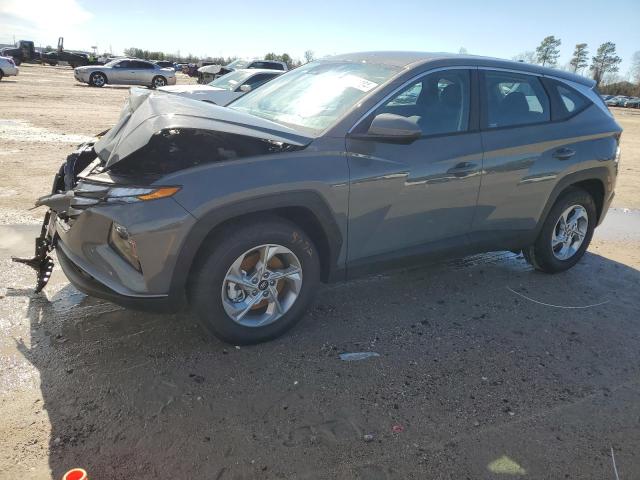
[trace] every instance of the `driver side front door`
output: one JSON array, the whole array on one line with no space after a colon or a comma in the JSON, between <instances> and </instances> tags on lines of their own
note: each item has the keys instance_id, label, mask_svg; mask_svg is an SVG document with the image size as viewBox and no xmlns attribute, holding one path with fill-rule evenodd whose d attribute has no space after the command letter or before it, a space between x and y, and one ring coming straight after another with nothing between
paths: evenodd
<instances>
[{"instance_id":1,"label":"driver side front door","mask_svg":"<svg viewBox=\"0 0 640 480\"><path fill-rule=\"evenodd\" d=\"M483 155L480 134L478 130L476 69L464 69L442 70L426 74L408 85L381 105L357 126L355 132L347 137L347 151L350 173L349 231L348 264L352 268L369 263L392 261L398 257L409 257L441 249L454 249L467 246L479 191ZM422 130L422 136L411 143L400 143L367 136L366 130L374 117L381 113L391 113L403 116L417 123Z\"/></svg>"}]
</instances>

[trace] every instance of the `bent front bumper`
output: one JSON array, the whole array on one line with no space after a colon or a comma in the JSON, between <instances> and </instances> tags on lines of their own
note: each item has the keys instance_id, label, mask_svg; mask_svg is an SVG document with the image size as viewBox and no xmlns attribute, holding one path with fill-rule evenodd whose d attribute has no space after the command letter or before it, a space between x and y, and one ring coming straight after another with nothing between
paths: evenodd
<instances>
[{"instance_id":1,"label":"bent front bumper","mask_svg":"<svg viewBox=\"0 0 640 480\"><path fill-rule=\"evenodd\" d=\"M80 290L115 303L144 310L177 310L184 305L184 285L176 287L172 284L178 253L184 241L184 236L196 220L174 200L168 198L137 203L90 207L71 221L56 218L55 229L57 239L55 248L61 265L69 280ZM111 245L109 238L114 224L126 228L135 244L140 268L136 269Z\"/></svg>"},{"instance_id":2,"label":"bent front bumper","mask_svg":"<svg viewBox=\"0 0 640 480\"><path fill-rule=\"evenodd\" d=\"M67 256L64 245L59 243L56 249L58 261L68 280L80 291L88 295L106 300L118 305L138 310L163 313L171 313L180 310L184 304L184 296L180 295L152 295L148 296L140 295L128 295L117 292L90 275L75 263Z\"/></svg>"}]
</instances>

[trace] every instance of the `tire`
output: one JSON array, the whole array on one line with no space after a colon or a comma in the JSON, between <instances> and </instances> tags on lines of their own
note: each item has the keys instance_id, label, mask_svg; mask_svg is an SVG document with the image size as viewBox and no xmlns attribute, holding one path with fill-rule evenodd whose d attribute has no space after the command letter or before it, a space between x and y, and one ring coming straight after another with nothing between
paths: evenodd
<instances>
[{"instance_id":1,"label":"tire","mask_svg":"<svg viewBox=\"0 0 640 480\"><path fill-rule=\"evenodd\" d=\"M1 81L4 75L2 70L0 68L0 81Z\"/></svg>"},{"instance_id":2,"label":"tire","mask_svg":"<svg viewBox=\"0 0 640 480\"><path fill-rule=\"evenodd\" d=\"M549 212L535 243L522 250L526 260L537 270L547 273L557 273L567 270L575 265L583 256L591 241L597 220L597 209L593 197L583 189L572 187L561 194ZM565 234L563 224L568 225L569 230L576 233ZM561 220L564 214L568 222ZM581 243L578 242L582 235Z\"/></svg>"},{"instance_id":3,"label":"tire","mask_svg":"<svg viewBox=\"0 0 640 480\"><path fill-rule=\"evenodd\" d=\"M240 223L225 229L212 239L199 255L194 263L197 267L191 276L188 288L189 301L200 322L209 333L226 342L237 345L255 344L273 339L285 333L299 321L312 300L318 285L320 274L320 267L317 249L310 238L294 224L277 217L262 218L257 215L254 220ZM259 280L259 283L246 283L247 287L239 287L239 283L228 282L229 276L238 272L246 282ZM270 271L261 276L260 261L255 257L263 258L266 247L270 256L267 266ZM265 280L270 272L273 278L287 271L295 272L299 267L299 274L290 274L277 280ZM228 311L234 310L239 313L246 312L241 318L234 320ZM271 293L275 295L280 311L272 301ZM236 299L230 299L230 293L236 295ZM254 258L257 263L249 265ZM274 318L269 321L263 319Z\"/></svg>"},{"instance_id":4,"label":"tire","mask_svg":"<svg viewBox=\"0 0 640 480\"><path fill-rule=\"evenodd\" d=\"M20 58L13 57L14 62L16 66L20 66L22 62Z\"/></svg>"},{"instance_id":5,"label":"tire","mask_svg":"<svg viewBox=\"0 0 640 480\"><path fill-rule=\"evenodd\" d=\"M93 73L92 73L89 80L89 84L92 86L97 87L102 87L107 83L107 79L105 75L101 72L95 72Z\"/></svg>"},{"instance_id":6,"label":"tire","mask_svg":"<svg viewBox=\"0 0 640 480\"><path fill-rule=\"evenodd\" d=\"M160 76L155 76L152 80L151 88L155 88L162 87L167 85L167 81L165 77L158 75Z\"/></svg>"}]
</instances>

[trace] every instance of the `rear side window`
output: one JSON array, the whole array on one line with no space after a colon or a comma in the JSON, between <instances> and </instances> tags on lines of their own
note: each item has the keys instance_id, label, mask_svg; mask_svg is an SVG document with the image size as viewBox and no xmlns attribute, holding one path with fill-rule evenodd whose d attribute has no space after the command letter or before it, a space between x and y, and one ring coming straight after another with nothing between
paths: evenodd
<instances>
[{"instance_id":1,"label":"rear side window","mask_svg":"<svg viewBox=\"0 0 640 480\"><path fill-rule=\"evenodd\" d=\"M591 101L577 91L565 84L556 80L549 79L544 81L554 102L553 111L553 120L564 120L578 113L590 105Z\"/></svg>"},{"instance_id":2,"label":"rear side window","mask_svg":"<svg viewBox=\"0 0 640 480\"><path fill-rule=\"evenodd\" d=\"M282 71L284 68L282 64L274 62L263 61L261 62L253 62L249 68L262 68Z\"/></svg>"},{"instance_id":3,"label":"rear side window","mask_svg":"<svg viewBox=\"0 0 640 480\"><path fill-rule=\"evenodd\" d=\"M550 121L550 108L549 99L539 79L535 76L506 72L488 71L484 73L485 85L485 99L487 122L488 128L496 128L532 124Z\"/></svg>"},{"instance_id":4,"label":"rear side window","mask_svg":"<svg viewBox=\"0 0 640 480\"><path fill-rule=\"evenodd\" d=\"M130 61L131 64L129 68L140 69L153 69L154 65L150 63L141 61Z\"/></svg>"}]
</instances>

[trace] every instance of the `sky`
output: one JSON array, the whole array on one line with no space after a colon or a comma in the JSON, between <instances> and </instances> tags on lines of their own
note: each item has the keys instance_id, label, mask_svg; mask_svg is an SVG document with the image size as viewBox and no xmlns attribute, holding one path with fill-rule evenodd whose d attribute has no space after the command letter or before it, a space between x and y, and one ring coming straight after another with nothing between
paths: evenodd
<instances>
[{"instance_id":1,"label":"sky","mask_svg":"<svg viewBox=\"0 0 640 480\"><path fill-rule=\"evenodd\" d=\"M316 57L348 52L372 50L407 50L441 52L457 52L464 47L469 53L510 59L521 52L533 50L546 35L554 35L562 40L559 65L568 63L576 43L588 43L591 55L605 41L613 41L622 60L620 75L627 77L633 53L640 50L640 28L634 19L640 18L640 0L618 0L613 11L600 1L586 0L543 0L510 2L502 0L458 0L454 2L421 0L356 2L331 0L316 1L254 0L217 1L175 0L134 1L116 0L0 0L0 43L12 43L14 39L32 39L40 46L56 46L59 35L65 37L65 49L89 50L94 44L101 53L107 50L120 55L125 47L137 47L149 50L203 56L261 57L267 52L288 53L293 57L302 58L306 50L312 50Z\"/></svg>"}]
</instances>

